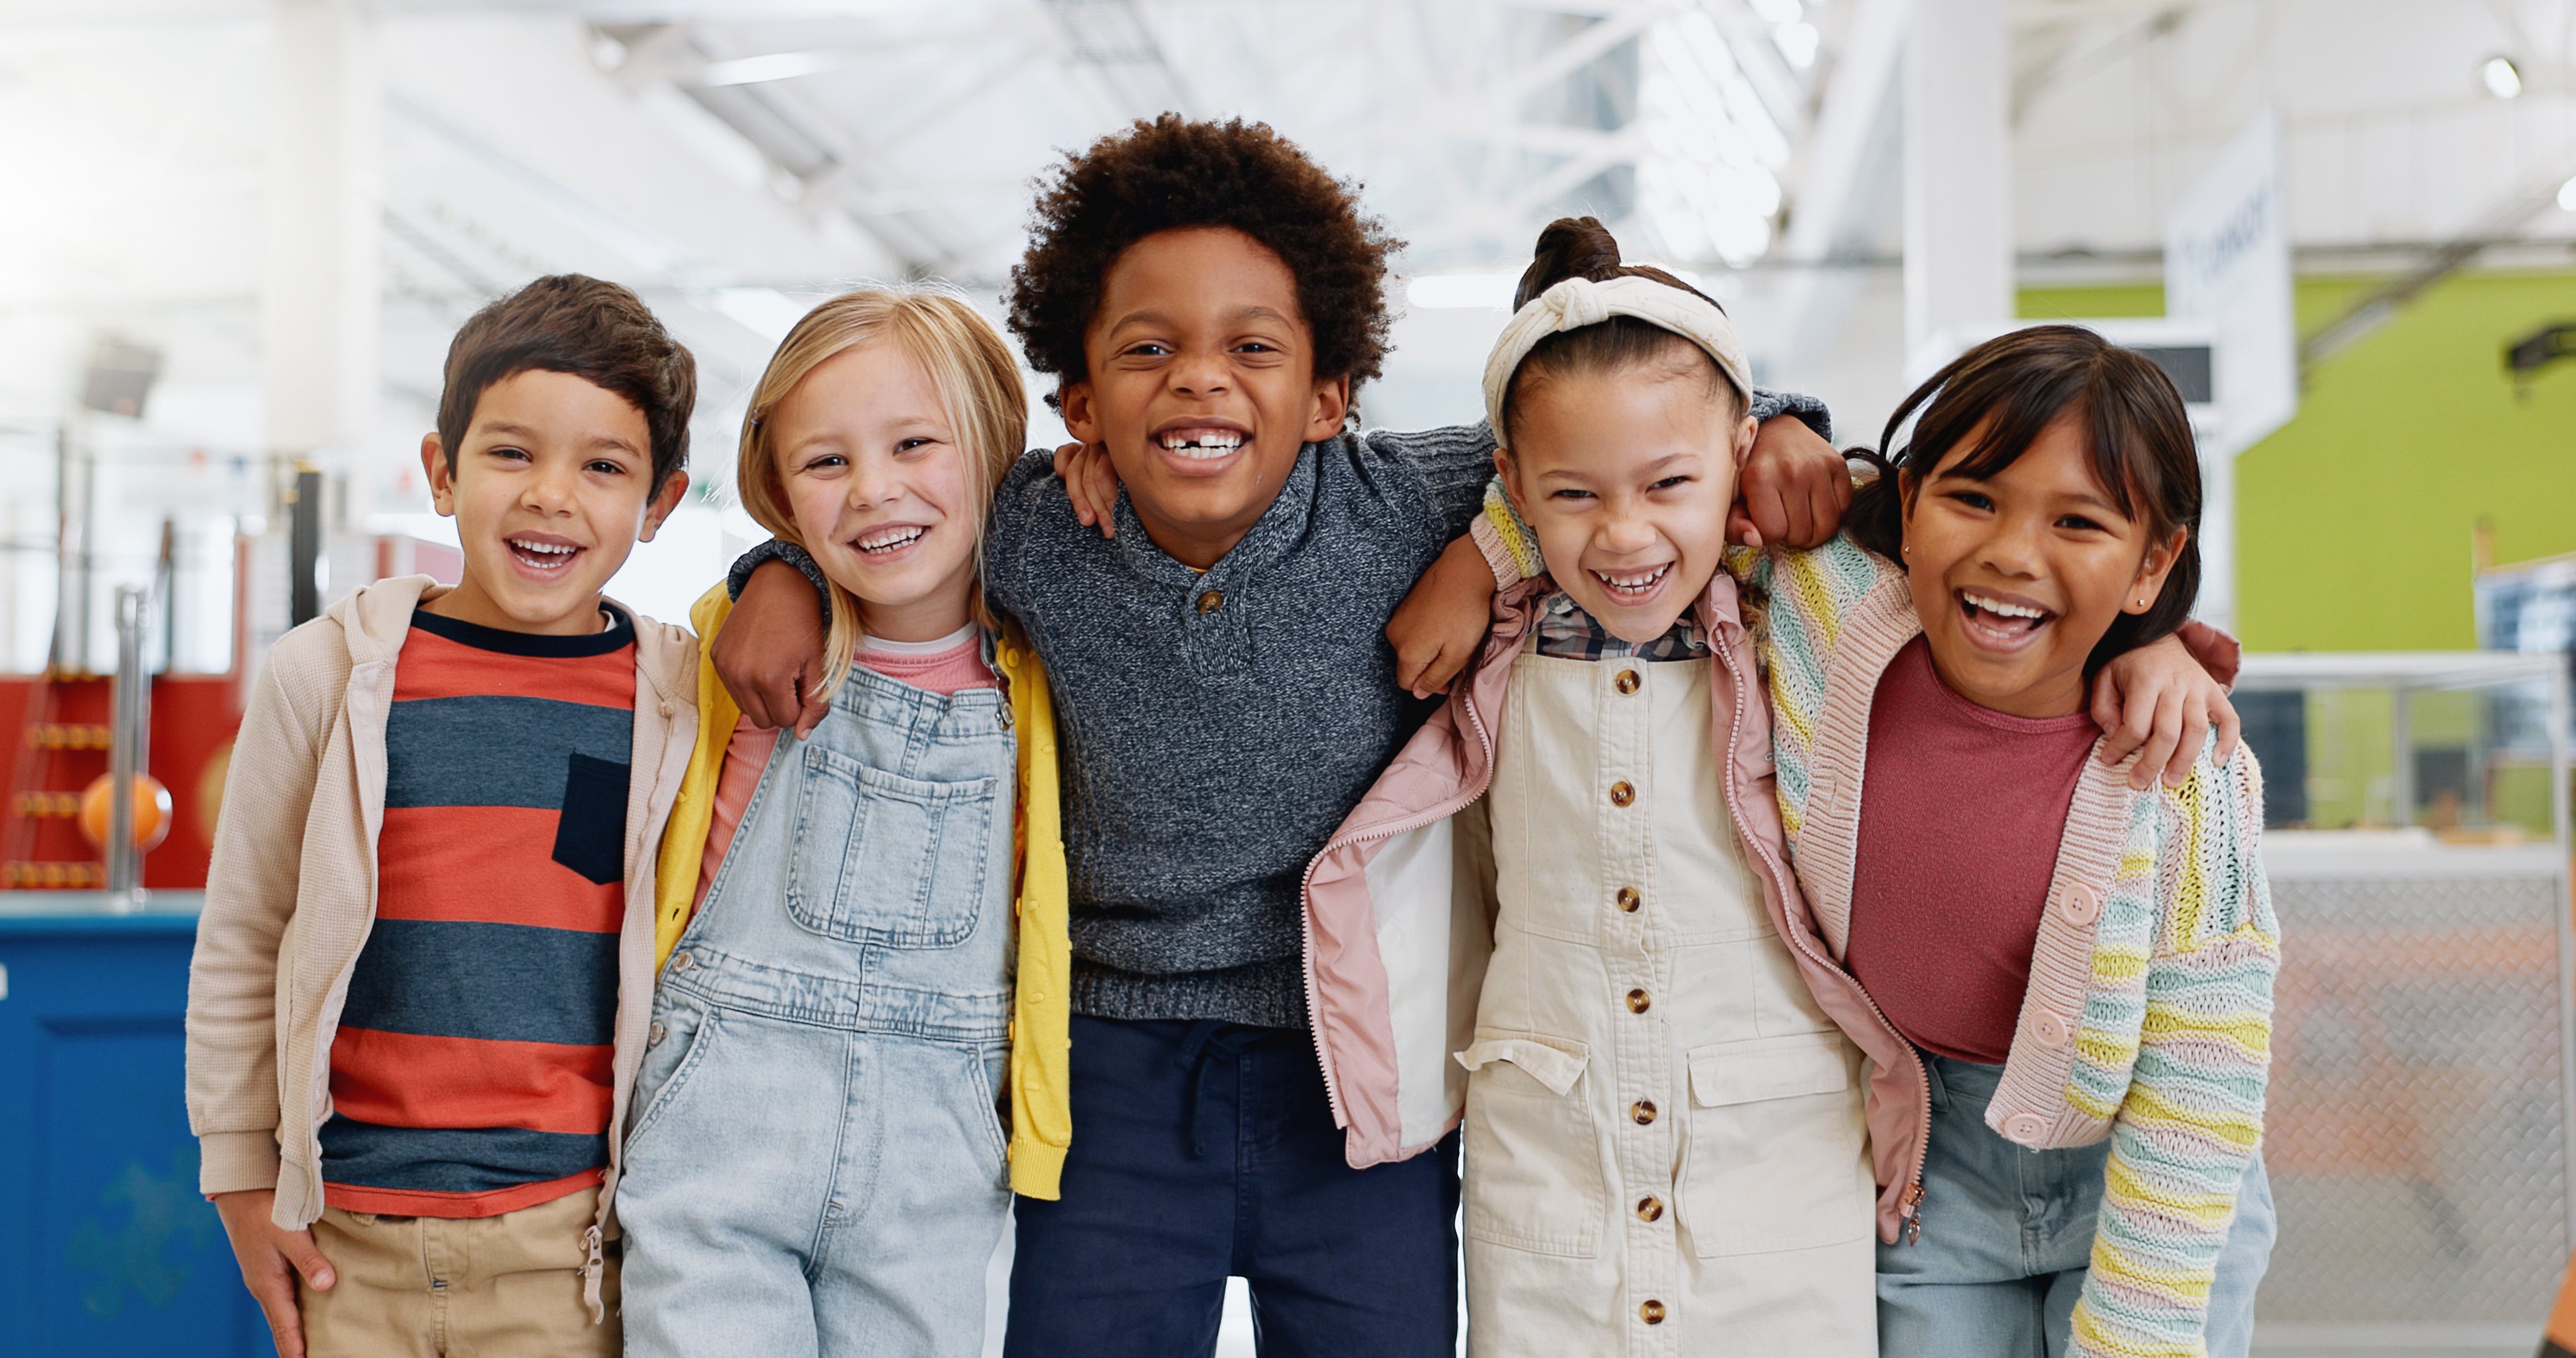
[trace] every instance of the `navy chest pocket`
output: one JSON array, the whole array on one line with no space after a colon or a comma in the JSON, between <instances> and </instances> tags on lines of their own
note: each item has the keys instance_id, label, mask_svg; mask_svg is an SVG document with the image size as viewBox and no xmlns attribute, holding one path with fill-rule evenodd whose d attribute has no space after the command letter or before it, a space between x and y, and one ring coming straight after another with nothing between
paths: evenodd
<instances>
[{"instance_id":1,"label":"navy chest pocket","mask_svg":"<svg viewBox=\"0 0 2576 1358\"><path fill-rule=\"evenodd\" d=\"M552 859L597 885L619 882L623 876L625 823L629 792L630 766L574 751L570 754Z\"/></svg>"},{"instance_id":2,"label":"navy chest pocket","mask_svg":"<svg viewBox=\"0 0 2576 1358\"><path fill-rule=\"evenodd\" d=\"M801 752L794 833L785 891L788 914L801 926L826 938L900 948L952 947L973 936L980 914L1000 782L996 777L937 783L898 776L826 749L810 746Z\"/></svg>"}]
</instances>

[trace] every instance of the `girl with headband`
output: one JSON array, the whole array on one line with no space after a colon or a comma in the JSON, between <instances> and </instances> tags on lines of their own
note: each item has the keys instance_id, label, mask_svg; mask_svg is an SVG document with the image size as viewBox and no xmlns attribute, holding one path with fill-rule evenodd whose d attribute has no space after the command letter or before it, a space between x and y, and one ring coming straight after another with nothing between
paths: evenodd
<instances>
[{"instance_id":1,"label":"girl with headband","mask_svg":"<svg viewBox=\"0 0 2576 1358\"><path fill-rule=\"evenodd\" d=\"M1988 341L1951 363L1898 408L1843 536L1812 552L1741 553L1730 563L1767 607L1754 631L1776 719L1764 744L1738 739L1737 765L1776 773L1777 807L1729 802L1751 858L1766 864L1784 835L1798 870L1776 923L1816 1001L1869 1057L1868 1116L1878 1186L1878 1341L1890 1358L2243 1355L2274 1224L2259 1156L2278 934L2259 860L2261 779L2250 751L2219 749L2160 779L2142 756L2109 761L2085 694L2107 680L2137 704L2158 683L2198 702L2179 642L2197 587L2198 463L2180 398L2152 363L2076 327L2043 326ZM1632 626L1624 591L1661 599L1660 569L1709 578L1656 501L1673 489L1603 490L1533 457L1554 427L1528 360L1500 386L1507 498L1479 528L1505 580L1531 574L1612 600L1600 623L1627 638L1672 614L1650 609ZM1761 1183L1816 1174L1797 1148L1737 1141L1735 1162L1683 1160L1684 1230L1712 1172ZM1693 1140L1719 1101L1807 1088L1787 1075L1717 1080L1727 1048L1690 1049ZM1675 938L1668 965L1714 984L1690 1012L1724 1009L1745 986ZM1590 476L1655 449L1593 419ZM1541 300L1575 322L1593 317L1625 278ZM1629 760L1661 759L1679 743L1661 732ZM1596 820L1605 858L1623 822L1607 811ZM1742 635L1702 602L1711 641ZM1643 803L1649 782L1600 760ZM1592 402L1642 400L1636 378ZM1668 287L1660 305L1690 315L1694 300ZM1739 603L1721 572L1707 600ZM2197 644L2223 659L2228 644L2204 630ZM1703 1255L1733 1247L1702 1236L1689 1242ZM1503 344L1540 322L1523 312ZM1714 1203L1741 1216L1756 1198Z\"/></svg>"}]
</instances>

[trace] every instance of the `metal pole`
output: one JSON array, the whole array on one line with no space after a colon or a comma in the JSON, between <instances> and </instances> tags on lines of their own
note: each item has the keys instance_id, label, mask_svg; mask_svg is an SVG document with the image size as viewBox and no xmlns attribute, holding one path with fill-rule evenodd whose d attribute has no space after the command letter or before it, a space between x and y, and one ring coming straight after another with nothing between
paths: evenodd
<instances>
[{"instance_id":1,"label":"metal pole","mask_svg":"<svg viewBox=\"0 0 2576 1358\"><path fill-rule=\"evenodd\" d=\"M112 691L111 768L109 831L107 847L108 908L111 913L128 913L141 908L140 857L135 841L134 787L148 759L148 677L143 671L141 649L146 591L138 586L120 585L115 595L118 666Z\"/></svg>"},{"instance_id":2,"label":"metal pole","mask_svg":"<svg viewBox=\"0 0 2576 1358\"><path fill-rule=\"evenodd\" d=\"M300 625L321 615L321 593L317 567L322 553L322 475L311 462L298 462L290 523L290 625Z\"/></svg>"},{"instance_id":3,"label":"metal pole","mask_svg":"<svg viewBox=\"0 0 2576 1358\"><path fill-rule=\"evenodd\" d=\"M2401 679L2392 686L2392 741L2393 749L2391 779L2392 807L2392 825L2402 828L2414 824L2415 786L2412 741L2411 706L2412 689Z\"/></svg>"}]
</instances>

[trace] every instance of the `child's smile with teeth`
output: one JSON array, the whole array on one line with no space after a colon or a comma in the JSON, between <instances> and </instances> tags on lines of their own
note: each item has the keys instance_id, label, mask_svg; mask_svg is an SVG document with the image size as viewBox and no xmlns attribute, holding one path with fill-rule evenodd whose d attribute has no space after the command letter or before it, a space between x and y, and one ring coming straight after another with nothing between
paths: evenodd
<instances>
[{"instance_id":1,"label":"child's smile with teeth","mask_svg":"<svg viewBox=\"0 0 2576 1358\"><path fill-rule=\"evenodd\" d=\"M890 526L860 535L854 545L863 553L880 554L894 551L910 545L920 539L928 529L920 525L906 524Z\"/></svg>"},{"instance_id":2,"label":"child's smile with teeth","mask_svg":"<svg viewBox=\"0 0 2576 1358\"><path fill-rule=\"evenodd\" d=\"M1245 437L1240 431L1222 428L1184 428L1167 431L1160 436L1160 443L1165 450L1193 460L1213 460L1231 454L1243 444Z\"/></svg>"},{"instance_id":3,"label":"child's smile with teeth","mask_svg":"<svg viewBox=\"0 0 2576 1358\"><path fill-rule=\"evenodd\" d=\"M1994 631L2017 635L2035 632L2055 619L2056 613L2031 604L2014 602L1991 594L1961 589L1958 596L1971 622Z\"/></svg>"},{"instance_id":4,"label":"child's smile with teeth","mask_svg":"<svg viewBox=\"0 0 2576 1358\"><path fill-rule=\"evenodd\" d=\"M1595 570L1590 573L1614 596L1640 597L1651 592L1670 572L1674 563L1668 561L1662 565L1648 570L1614 573Z\"/></svg>"}]
</instances>

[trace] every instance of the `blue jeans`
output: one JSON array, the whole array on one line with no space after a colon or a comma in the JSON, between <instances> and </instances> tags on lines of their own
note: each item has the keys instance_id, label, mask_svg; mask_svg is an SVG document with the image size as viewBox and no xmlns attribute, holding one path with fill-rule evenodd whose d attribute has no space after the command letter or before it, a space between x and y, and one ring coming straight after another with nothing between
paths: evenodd
<instances>
[{"instance_id":1,"label":"blue jeans","mask_svg":"<svg viewBox=\"0 0 2576 1358\"><path fill-rule=\"evenodd\" d=\"M1449 1358L1456 1353L1456 1136L1412 1160L1355 1171L1345 1161L1345 1134L1335 1127L1310 1034L1212 1023L1118 1021L1076 1016L1072 1021L1071 1103L1075 1132L1058 1202L1020 1199L1005 1358L1205 1358L1215 1347L1227 1277L1247 1278L1259 1350L1267 1358Z\"/></svg>"},{"instance_id":2,"label":"blue jeans","mask_svg":"<svg viewBox=\"0 0 2576 1358\"><path fill-rule=\"evenodd\" d=\"M1883 1358L2057 1358L2071 1346L2071 1313L2086 1283L2110 1144L2034 1152L2002 1139L1983 1120L2003 1068L1926 1054L1932 1089L1932 1129L1924 1173L1926 1216L1919 1242L1878 1247L1879 1346ZM2236 1219L2218 1260L2204 1337L2210 1358L2245 1358L2250 1344L2255 1294L2278 1231L2267 1177L2258 1153L2240 1185Z\"/></svg>"},{"instance_id":3,"label":"blue jeans","mask_svg":"<svg viewBox=\"0 0 2576 1358\"><path fill-rule=\"evenodd\" d=\"M809 740L782 737L706 899L662 972L616 1206L626 1237L622 1306L628 1357L723 1354L786 1358L899 1354L912 1358L974 1358L982 1351L986 1269L1006 1218L1005 1139L995 1104L1006 1057L1014 744L998 692L972 689L946 699L857 668Z\"/></svg>"}]
</instances>

